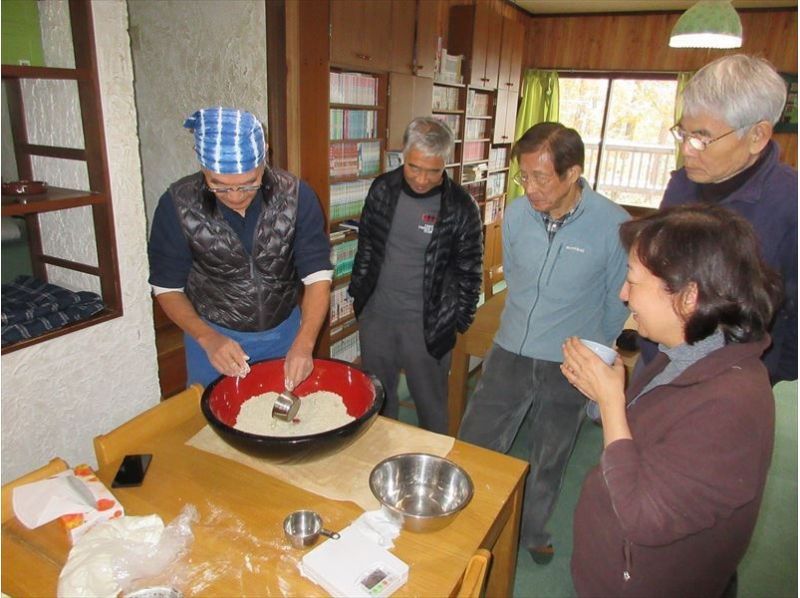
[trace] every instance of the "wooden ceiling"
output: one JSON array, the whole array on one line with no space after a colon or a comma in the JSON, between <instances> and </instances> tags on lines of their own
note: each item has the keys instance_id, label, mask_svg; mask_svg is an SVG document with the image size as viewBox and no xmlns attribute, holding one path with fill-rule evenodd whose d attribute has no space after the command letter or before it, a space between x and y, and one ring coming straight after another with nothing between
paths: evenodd
<instances>
[{"instance_id":1,"label":"wooden ceiling","mask_svg":"<svg viewBox=\"0 0 800 598\"><path fill-rule=\"evenodd\" d=\"M668 11L683 11L695 4L697 0L532 0L510 0L514 3L531 14L562 14L585 13L627 12ZM797 8L798 0L732 0L732 4L736 9L751 8Z\"/></svg>"}]
</instances>

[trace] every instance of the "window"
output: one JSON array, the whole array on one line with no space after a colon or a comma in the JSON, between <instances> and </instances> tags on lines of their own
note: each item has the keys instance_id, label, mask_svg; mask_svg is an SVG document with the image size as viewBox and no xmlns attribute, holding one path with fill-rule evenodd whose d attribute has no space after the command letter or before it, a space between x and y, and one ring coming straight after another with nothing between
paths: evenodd
<instances>
[{"instance_id":1,"label":"window","mask_svg":"<svg viewBox=\"0 0 800 598\"><path fill-rule=\"evenodd\" d=\"M674 123L675 100L677 85L676 76L615 74L571 73L559 73L560 97L559 118L562 123L577 130L583 139L586 151L584 175L594 189L618 203L631 206L657 208L672 171L676 166L675 155L676 147L669 130Z\"/></svg>"}]
</instances>

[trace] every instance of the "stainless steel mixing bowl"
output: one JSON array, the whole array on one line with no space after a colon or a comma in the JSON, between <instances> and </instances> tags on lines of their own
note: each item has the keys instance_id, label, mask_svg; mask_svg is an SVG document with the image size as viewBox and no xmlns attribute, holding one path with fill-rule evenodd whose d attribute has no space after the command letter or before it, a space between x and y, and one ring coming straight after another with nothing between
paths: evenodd
<instances>
[{"instance_id":1,"label":"stainless steel mixing bowl","mask_svg":"<svg viewBox=\"0 0 800 598\"><path fill-rule=\"evenodd\" d=\"M473 495L473 484L471 478L461 467L449 460L427 453L405 453L388 458L376 465L371 472L369 482L372 493L389 512L402 519L404 529L416 532L427 532L441 529L450 524L459 512L468 505Z\"/></svg>"}]
</instances>

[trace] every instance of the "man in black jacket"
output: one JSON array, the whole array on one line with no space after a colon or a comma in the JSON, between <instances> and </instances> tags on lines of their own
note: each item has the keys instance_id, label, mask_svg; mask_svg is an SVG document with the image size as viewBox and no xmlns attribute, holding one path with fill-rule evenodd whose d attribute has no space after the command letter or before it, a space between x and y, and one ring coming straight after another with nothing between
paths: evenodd
<instances>
[{"instance_id":1,"label":"man in black jacket","mask_svg":"<svg viewBox=\"0 0 800 598\"><path fill-rule=\"evenodd\" d=\"M404 370L421 427L439 433L447 433L447 379L456 333L466 331L474 317L480 292L482 259L482 225L478 206L466 191L447 176L444 167L453 147L453 134L446 125L433 118L416 118L408 126L404 135L403 166L379 177L372 184L361 215L358 246L349 287L359 325L363 367L381 380L387 394L383 415L397 419L399 408L397 390L400 370Z\"/></svg>"}]
</instances>

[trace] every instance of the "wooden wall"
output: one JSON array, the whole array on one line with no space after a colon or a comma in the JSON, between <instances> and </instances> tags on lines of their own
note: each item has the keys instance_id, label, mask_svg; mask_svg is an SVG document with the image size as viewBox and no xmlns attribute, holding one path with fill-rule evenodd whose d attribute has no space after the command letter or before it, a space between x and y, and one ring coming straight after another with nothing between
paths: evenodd
<instances>
[{"instance_id":1,"label":"wooden wall","mask_svg":"<svg viewBox=\"0 0 800 598\"><path fill-rule=\"evenodd\" d=\"M539 16L529 17L526 35L526 57L523 68L647 71L677 71L696 70L712 60L726 54L741 52L762 56L771 61L779 71L797 73L797 9L786 10L767 9L763 10L739 10L744 31L743 48L736 50L675 49L668 46L668 40L671 30L681 13L659 13ZM775 138L781 147L784 160L797 168L797 134L776 134Z\"/></svg>"}]
</instances>

